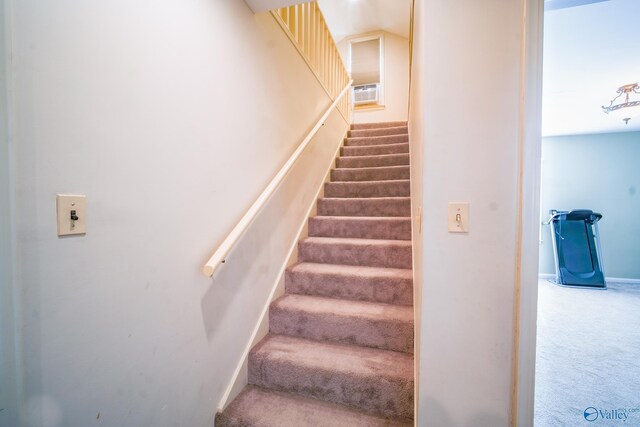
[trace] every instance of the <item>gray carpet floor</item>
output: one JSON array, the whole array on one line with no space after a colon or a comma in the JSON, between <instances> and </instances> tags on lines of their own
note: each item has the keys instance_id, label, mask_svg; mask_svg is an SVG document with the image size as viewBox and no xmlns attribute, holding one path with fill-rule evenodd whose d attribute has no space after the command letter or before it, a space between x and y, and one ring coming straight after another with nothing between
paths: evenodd
<instances>
[{"instance_id":1,"label":"gray carpet floor","mask_svg":"<svg viewBox=\"0 0 640 427\"><path fill-rule=\"evenodd\" d=\"M595 290L560 287L547 281L540 281L539 292L536 375L535 427L608 426L627 426L640 427L640 285L609 283L609 290Z\"/></svg>"}]
</instances>

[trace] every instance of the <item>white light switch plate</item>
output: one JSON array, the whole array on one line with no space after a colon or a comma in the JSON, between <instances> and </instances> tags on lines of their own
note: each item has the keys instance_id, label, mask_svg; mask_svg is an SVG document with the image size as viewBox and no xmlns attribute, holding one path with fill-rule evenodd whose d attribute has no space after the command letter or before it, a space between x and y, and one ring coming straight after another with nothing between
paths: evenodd
<instances>
[{"instance_id":1,"label":"white light switch plate","mask_svg":"<svg viewBox=\"0 0 640 427\"><path fill-rule=\"evenodd\" d=\"M448 232L464 233L468 232L469 216L469 202L450 202L448 206Z\"/></svg>"},{"instance_id":2,"label":"white light switch plate","mask_svg":"<svg viewBox=\"0 0 640 427\"><path fill-rule=\"evenodd\" d=\"M58 194L56 198L57 212L57 230L58 236L86 234L86 225L87 221L86 216L87 212L86 205L86 196L82 195L70 195ZM76 220L72 220L73 210L77 218Z\"/></svg>"}]
</instances>

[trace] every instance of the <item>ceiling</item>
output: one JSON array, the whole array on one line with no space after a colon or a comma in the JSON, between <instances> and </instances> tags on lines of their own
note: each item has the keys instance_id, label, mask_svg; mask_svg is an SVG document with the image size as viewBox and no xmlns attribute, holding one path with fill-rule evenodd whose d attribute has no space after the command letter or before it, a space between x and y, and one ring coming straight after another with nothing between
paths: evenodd
<instances>
[{"instance_id":1,"label":"ceiling","mask_svg":"<svg viewBox=\"0 0 640 427\"><path fill-rule=\"evenodd\" d=\"M615 117L603 113L600 106L607 105L615 97L617 88L625 84L640 82L640 54L638 50L640 43L640 0L611 0L545 12L544 44L543 101L543 135L557 135L633 131L640 131L640 115L631 119L626 126L622 120L625 115Z\"/></svg>"},{"instance_id":2,"label":"ceiling","mask_svg":"<svg viewBox=\"0 0 640 427\"><path fill-rule=\"evenodd\" d=\"M411 0L317 0L336 43L347 36L366 33L376 30L383 30L407 38L409 37L410 19L410 8Z\"/></svg>"}]
</instances>

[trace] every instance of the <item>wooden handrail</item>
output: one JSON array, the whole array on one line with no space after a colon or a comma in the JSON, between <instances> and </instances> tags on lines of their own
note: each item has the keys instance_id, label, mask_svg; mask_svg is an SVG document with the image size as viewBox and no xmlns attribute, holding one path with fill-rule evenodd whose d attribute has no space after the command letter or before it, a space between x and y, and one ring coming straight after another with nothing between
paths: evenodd
<instances>
[{"instance_id":1,"label":"wooden handrail","mask_svg":"<svg viewBox=\"0 0 640 427\"><path fill-rule=\"evenodd\" d=\"M291 156L248 210L203 267L202 272L206 277L212 277L215 272L220 265L224 264L227 256L255 219L257 215L285 177L317 132L324 124L330 114L344 97L345 93L350 93L350 89L352 81L350 80L338 95L320 119Z\"/></svg>"},{"instance_id":2,"label":"wooden handrail","mask_svg":"<svg viewBox=\"0 0 640 427\"><path fill-rule=\"evenodd\" d=\"M212 277L219 266L224 263L226 258L273 193L330 114L336 107L348 123L350 123L351 109L351 85L352 81L341 59L339 52L316 0L271 11L272 15L282 28L308 65L329 96L333 101L331 105L261 194L221 244L204 266L202 271L205 276Z\"/></svg>"}]
</instances>

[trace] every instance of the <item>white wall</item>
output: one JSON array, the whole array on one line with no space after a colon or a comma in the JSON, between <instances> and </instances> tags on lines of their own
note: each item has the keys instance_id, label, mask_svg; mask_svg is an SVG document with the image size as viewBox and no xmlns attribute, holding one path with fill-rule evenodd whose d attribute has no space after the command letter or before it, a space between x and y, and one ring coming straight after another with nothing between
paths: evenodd
<instances>
[{"instance_id":1,"label":"white wall","mask_svg":"<svg viewBox=\"0 0 640 427\"><path fill-rule=\"evenodd\" d=\"M414 245L422 266L416 269L417 286L416 295L422 299L415 304L422 307L419 330L419 379L418 426L507 427L516 415L513 409L514 365L518 363L516 337L519 287L535 282L537 259L521 261L518 254L528 255L532 243L519 220L536 208L535 195L520 206L523 194L529 197L528 183L520 179L524 166L523 149L531 145L528 128L540 129L520 98L531 96L525 89L522 36L526 31L522 20L525 1L495 0L490 2L433 0L416 0L414 62L411 91L410 131L413 180L420 177L423 166L422 183L412 183L414 210L423 202L424 214L422 240ZM454 201L470 202L469 234L447 233L447 203ZM525 283L519 278L522 270L528 273Z\"/></svg>"},{"instance_id":2,"label":"white wall","mask_svg":"<svg viewBox=\"0 0 640 427\"><path fill-rule=\"evenodd\" d=\"M218 403L258 317L305 211L347 126L335 113L321 132L318 145L304 155L317 160L306 180L280 190L213 280L203 278L199 269L330 104L327 95L270 14L254 15L243 2L159 0L152 4L141 0L117 0L108 4L63 0L53 3L24 0L14 2L17 253L17 273L24 297L23 328L26 412L24 426L85 426L99 421L108 426L210 426ZM88 233L85 237L57 238L55 224L55 193L80 193L88 196ZM292 171L291 179L300 179L300 172Z\"/></svg>"},{"instance_id":3,"label":"white wall","mask_svg":"<svg viewBox=\"0 0 640 427\"><path fill-rule=\"evenodd\" d=\"M19 358L17 352L19 347L16 342L16 317L14 302L19 297L14 289L13 268L12 195L12 149L9 136L8 115L8 98L7 85L9 77L8 52L10 44L6 5L4 1L0 0L0 21L2 25L0 29L0 410L0 426L17 426L19 414L19 386L18 365Z\"/></svg>"},{"instance_id":4,"label":"white wall","mask_svg":"<svg viewBox=\"0 0 640 427\"><path fill-rule=\"evenodd\" d=\"M394 121L402 121L407 120L408 115L409 45L408 39L391 33L383 31L375 34L383 34L384 38L383 46L384 54L384 108L370 111L354 110L353 123L359 123ZM363 35L354 35L341 40L337 45L344 62L349 66L348 51L349 39L357 38Z\"/></svg>"}]
</instances>

